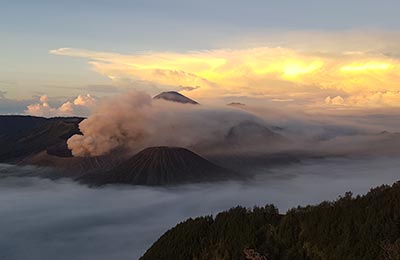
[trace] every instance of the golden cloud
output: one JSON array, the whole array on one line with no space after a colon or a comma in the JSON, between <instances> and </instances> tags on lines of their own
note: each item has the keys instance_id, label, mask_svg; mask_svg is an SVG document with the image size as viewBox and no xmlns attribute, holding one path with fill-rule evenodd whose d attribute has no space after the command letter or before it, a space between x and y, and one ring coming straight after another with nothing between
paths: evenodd
<instances>
[{"instance_id":1,"label":"golden cloud","mask_svg":"<svg viewBox=\"0 0 400 260\"><path fill-rule=\"evenodd\" d=\"M301 100L311 103L320 101L324 104L342 105L343 104L368 106L372 104L382 106L400 106L397 100L400 89L400 61L396 58L374 52L355 51L347 52L337 52L303 51L287 47L259 47L243 49L219 49L203 51L179 53L173 52L152 52L139 54L125 55L113 53L96 52L69 48L65 48L49 51L53 54L88 58L93 70L117 82L125 79L146 81L169 86L200 86L190 92L191 97L229 96L233 95L257 97L263 96L268 97L272 100Z\"/></svg>"}]
</instances>

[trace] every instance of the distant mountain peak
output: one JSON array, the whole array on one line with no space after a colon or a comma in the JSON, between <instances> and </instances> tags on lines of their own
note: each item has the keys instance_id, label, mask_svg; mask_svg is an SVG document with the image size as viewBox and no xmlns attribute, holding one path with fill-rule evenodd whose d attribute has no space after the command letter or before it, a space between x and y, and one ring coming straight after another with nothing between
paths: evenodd
<instances>
[{"instance_id":1,"label":"distant mountain peak","mask_svg":"<svg viewBox=\"0 0 400 260\"><path fill-rule=\"evenodd\" d=\"M236 102L232 102L226 105L231 106L245 106L245 104L244 103Z\"/></svg>"},{"instance_id":2,"label":"distant mountain peak","mask_svg":"<svg viewBox=\"0 0 400 260\"><path fill-rule=\"evenodd\" d=\"M165 91L167 92L163 92L153 97L155 99L162 99L173 102L188 104L199 104L199 103L183 95L178 92L174 91Z\"/></svg>"}]
</instances>

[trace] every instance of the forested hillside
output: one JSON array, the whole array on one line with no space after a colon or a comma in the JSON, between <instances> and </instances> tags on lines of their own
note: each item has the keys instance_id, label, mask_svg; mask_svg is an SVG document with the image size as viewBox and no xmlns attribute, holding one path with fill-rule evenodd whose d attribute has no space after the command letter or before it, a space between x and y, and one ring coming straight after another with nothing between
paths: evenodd
<instances>
[{"instance_id":1,"label":"forested hillside","mask_svg":"<svg viewBox=\"0 0 400 260\"><path fill-rule=\"evenodd\" d=\"M216 217L208 216L187 220L164 234L145 254L140 260L165 260L169 259L180 260L215 260L272 259L303 260L309 259L322 260L353 260L400 259L400 181L392 186L383 186L373 189L366 195L353 197L351 193L347 193L334 202L324 202L316 206L299 207L291 210L284 215L280 215L275 207L271 205L249 209L239 207L220 213Z\"/></svg>"}]
</instances>

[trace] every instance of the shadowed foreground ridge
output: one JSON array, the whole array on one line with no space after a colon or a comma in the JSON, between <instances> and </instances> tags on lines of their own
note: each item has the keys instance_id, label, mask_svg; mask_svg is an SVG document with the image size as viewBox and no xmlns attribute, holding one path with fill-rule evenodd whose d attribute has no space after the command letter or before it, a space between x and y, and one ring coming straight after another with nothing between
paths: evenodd
<instances>
[{"instance_id":1,"label":"shadowed foreground ridge","mask_svg":"<svg viewBox=\"0 0 400 260\"><path fill-rule=\"evenodd\" d=\"M203 260L215 259L222 260L246 260L246 250L251 249L270 260L368 260L388 260L399 259L400 251L400 181L391 186L383 186L373 189L366 196L358 196L354 198L350 192L334 202L324 202L316 206L299 207L291 210L285 215L278 214L278 210L273 206L250 209L239 207L220 213L214 218L210 216L187 220L168 231L160 237L144 255L140 260L186 260L190 259Z\"/></svg>"},{"instance_id":2,"label":"shadowed foreground ridge","mask_svg":"<svg viewBox=\"0 0 400 260\"><path fill-rule=\"evenodd\" d=\"M185 148L173 147L151 147L143 150L118 166L114 169L105 173L93 173L85 175L79 180L83 182L94 185L102 185L112 183L132 184L143 185L170 185L187 182L210 181L221 179L225 177L232 177L233 173L230 171L214 164Z\"/></svg>"}]
</instances>

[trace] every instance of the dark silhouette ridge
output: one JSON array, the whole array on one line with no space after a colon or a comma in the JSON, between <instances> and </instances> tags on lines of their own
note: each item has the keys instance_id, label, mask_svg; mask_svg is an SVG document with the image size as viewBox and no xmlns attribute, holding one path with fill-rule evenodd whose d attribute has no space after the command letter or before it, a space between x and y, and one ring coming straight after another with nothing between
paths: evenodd
<instances>
[{"instance_id":1,"label":"dark silhouette ridge","mask_svg":"<svg viewBox=\"0 0 400 260\"><path fill-rule=\"evenodd\" d=\"M18 162L29 157L45 150L50 154L62 157L71 157L72 155L66 146L66 140L75 134L80 134L79 123L85 118L73 117L65 117L47 118L27 116L0 116L0 162Z\"/></svg>"}]
</instances>

